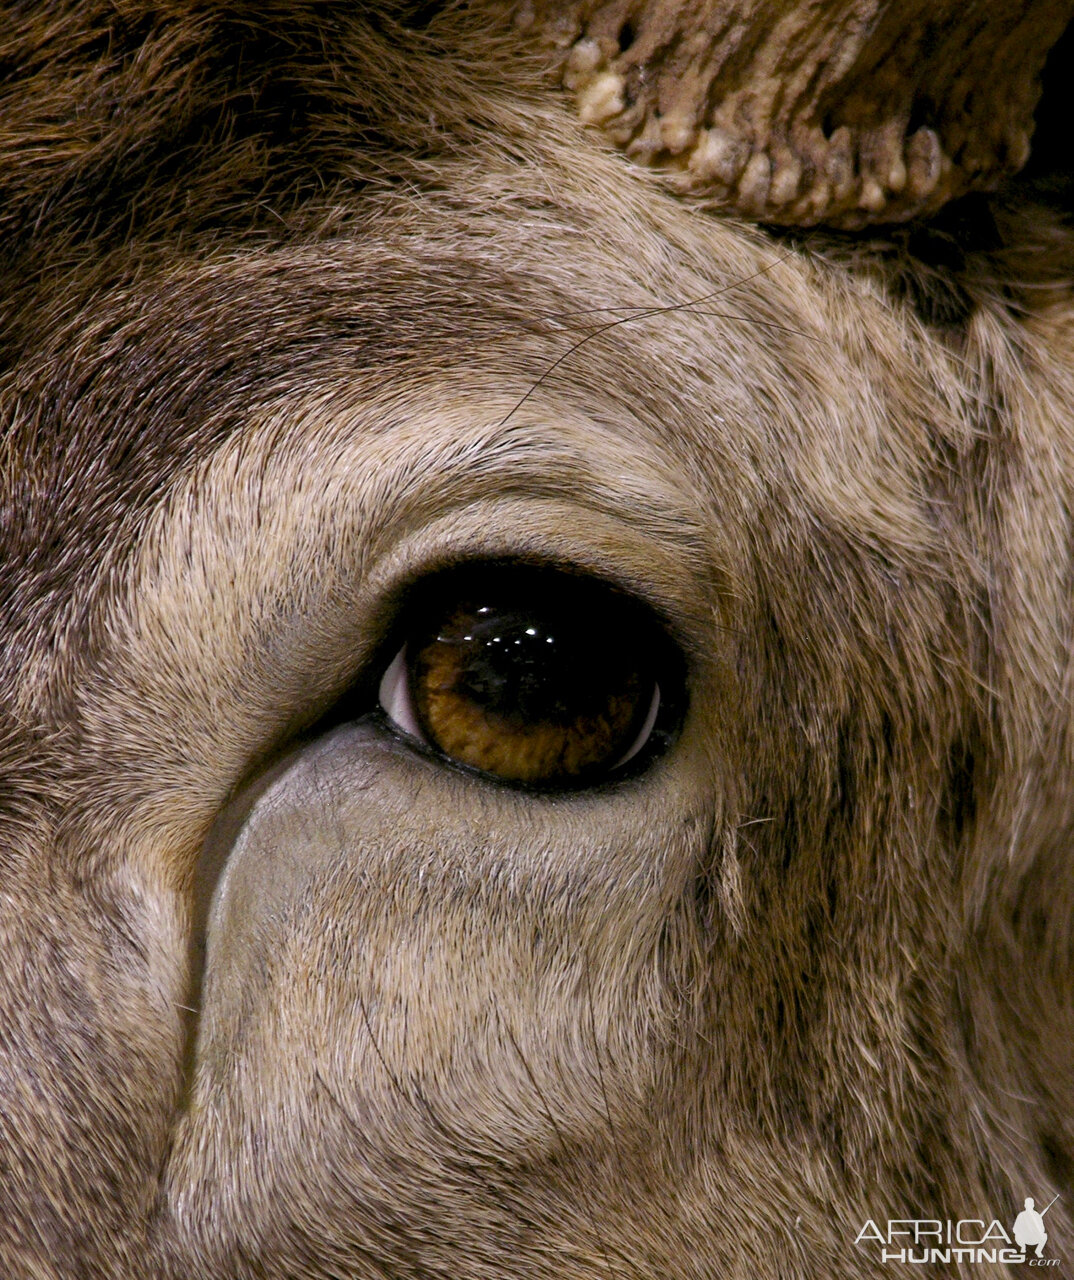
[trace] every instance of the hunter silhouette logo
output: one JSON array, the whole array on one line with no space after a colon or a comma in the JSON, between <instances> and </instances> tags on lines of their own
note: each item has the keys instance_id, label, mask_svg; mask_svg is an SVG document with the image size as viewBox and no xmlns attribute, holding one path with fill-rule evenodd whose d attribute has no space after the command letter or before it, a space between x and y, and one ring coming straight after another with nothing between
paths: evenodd
<instances>
[{"instance_id":1,"label":"hunter silhouette logo","mask_svg":"<svg viewBox=\"0 0 1074 1280\"><path fill-rule=\"evenodd\" d=\"M1026 1265L1037 1267L1057 1267L1060 1259L1044 1257L1044 1247L1049 1240L1043 1217L1059 1199L1058 1194L1038 1213L1033 1197L1027 1197L1009 1232L999 1219L888 1219L885 1228L868 1219L855 1238L854 1244L861 1247L871 1244L879 1247L879 1261L924 1264L950 1263Z\"/></svg>"},{"instance_id":2,"label":"hunter silhouette logo","mask_svg":"<svg viewBox=\"0 0 1074 1280\"><path fill-rule=\"evenodd\" d=\"M1013 1226L1014 1239L1020 1248L1024 1250L1034 1246L1037 1259L1043 1256L1043 1246L1047 1243L1048 1237L1043 1219L1045 1215L1058 1198L1058 1194L1039 1214L1035 1210L1033 1197L1025 1198L1023 1211L1019 1214Z\"/></svg>"}]
</instances>

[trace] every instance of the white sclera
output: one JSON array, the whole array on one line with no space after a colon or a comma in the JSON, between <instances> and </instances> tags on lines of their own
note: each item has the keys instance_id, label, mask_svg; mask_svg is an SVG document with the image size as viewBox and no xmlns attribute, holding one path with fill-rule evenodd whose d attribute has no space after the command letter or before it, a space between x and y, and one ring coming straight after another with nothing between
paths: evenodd
<instances>
[{"instance_id":1,"label":"white sclera","mask_svg":"<svg viewBox=\"0 0 1074 1280\"><path fill-rule=\"evenodd\" d=\"M654 683L653 693L648 712L639 732L633 742L624 755L620 757L612 767L613 770L620 768L630 761L643 747L650 737L658 715L661 699L659 685Z\"/></svg>"},{"instance_id":2,"label":"white sclera","mask_svg":"<svg viewBox=\"0 0 1074 1280\"><path fill-rule=\"evenodd\" d=\"M404 646L389 665L381 680L378 692L379 703L389 718L402 731L425 745L429 745L419 726L412 699L406 659L406 647Z\"/></svg>"}]
</instances>

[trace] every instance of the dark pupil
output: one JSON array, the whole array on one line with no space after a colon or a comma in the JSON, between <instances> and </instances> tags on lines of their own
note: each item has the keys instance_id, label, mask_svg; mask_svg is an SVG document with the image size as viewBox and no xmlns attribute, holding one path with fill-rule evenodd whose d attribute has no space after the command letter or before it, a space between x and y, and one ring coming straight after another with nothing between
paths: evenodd
<instances>
[{"instance_id":1,"label":"dark pupil","mask_svg":"<svg viewBox=\"0 0 1074 1280\"><path fill-rule=\"evenodd\" d=\"M482 707L487 713L523 724L551 723L566 726L583 717L597 716L605 709L610 692L623 693L636 688L638 680L636 672L626 671L614 649L623 644L625 637L607 634L605 628L593 634L593 619L570 618L561 613L554 617L542 617L539 613L486 604L457 616L437 641L460 649L456 691Z\"/></svg>"},{"instance_id":2,"label":"dark pupil","mask_svg":"<svg viewBox=\"0 0 1074 1280\"><path fill-rule=\"evenodd\" d=\"M635 604L598 582L551 571L519 568L504 570L488 569L468 579L449 578L421 615L425 624L408 641L409 678L416 714L429 741L452 759L509 780L545 784L588 778L613 766L637 737L651 705L656 684L652 623Z\"/></svg>"}]
</instances>

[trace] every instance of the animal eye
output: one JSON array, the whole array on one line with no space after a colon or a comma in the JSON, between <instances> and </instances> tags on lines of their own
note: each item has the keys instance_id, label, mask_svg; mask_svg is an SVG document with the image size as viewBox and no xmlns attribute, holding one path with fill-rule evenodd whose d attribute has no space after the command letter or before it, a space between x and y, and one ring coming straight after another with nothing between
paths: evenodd
<instances>
[{"instance_id":1,"label":"animal eye","mask_svg":"<svg viewBox=\"0 0 1074 1280\"><path fill-rule=\"evenodd\" d=\"M396 726L455 762L515 784L548 787L584 786L627 764L673 728L681 683L670 643L651 611L602 582L563 571L524 566L487 566L447 574L423 591L409 610L405 642L380 681L380 705Z\"/></svg>"}]
</instances>

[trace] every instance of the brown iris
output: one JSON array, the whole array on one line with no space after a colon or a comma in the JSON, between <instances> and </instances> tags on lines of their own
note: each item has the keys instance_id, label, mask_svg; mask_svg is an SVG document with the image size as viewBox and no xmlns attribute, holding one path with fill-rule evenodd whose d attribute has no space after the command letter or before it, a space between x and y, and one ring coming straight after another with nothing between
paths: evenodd
<instances>
[{"instance_id":1,"label":"brown iris","mask_svg":"<svg viewBox=\"0 0 1074 1280\"><path fill-rule=\"evenodd\" d=\"M568 573L517 565L493 567L450 575L433 594L407 644L407 678L417 724L429 743L455 761L516 783L549 785L578 784L610 770L641 745L640 737L651 729L659 703L657 627L640 606L600 582Z\"/></svg>"}]
</instances>

